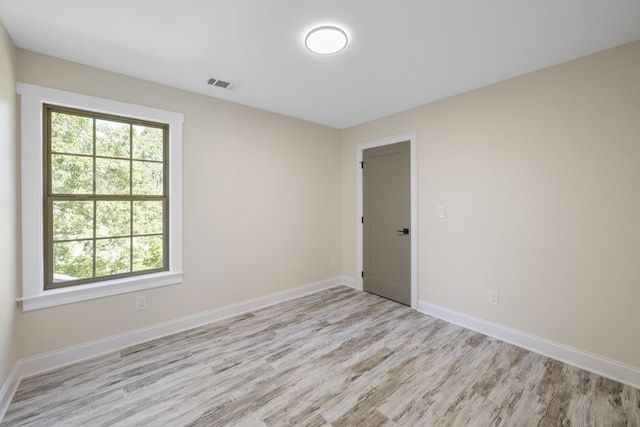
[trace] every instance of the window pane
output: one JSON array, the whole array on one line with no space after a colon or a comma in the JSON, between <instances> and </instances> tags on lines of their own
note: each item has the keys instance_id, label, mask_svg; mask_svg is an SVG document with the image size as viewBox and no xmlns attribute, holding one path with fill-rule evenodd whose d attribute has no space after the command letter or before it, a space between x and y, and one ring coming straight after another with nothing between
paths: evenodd
<instances>
[{"instance_id":1,"label":"window pane","mask_svg":"<svg viewBox=\"0 0 640 427\"><path fill-rule=\"evenodd\" d=\"M93 162L91 158L68 155L61 155L53 154L51 160L51 186L53 194L93 194Z\"/></svg>"},{"instance_id":2,"label":"window pane","mask_svg":"<svg viewBox=\"0 0 640 427\"><path fill-rule=\"evenodd\" d=\"M111 157L130 158L130 126L129 124L97 119L96 122L96 155L100 156Z\"/></svg>"},{"instance_id":3,"label":"window pane","mask_svg":"<svg viewBox=\"0 0 640 427\"><path fill-rule=\"evenodd\" d=\"M91 241L71 241L73 242L53 243L53 265L54 283L93 277L93 246Z\"/></svg>"},{"instance_id":4,"label":"window pane","mask_svg":"<svg viewBox=\"0 0 640 427\"><path fill-rule=\"evenodd\" d=\"M53 201L53 241L89 238L93 237L93 201Z\"/></svg>"},{"instance_id":5,"label":"window pane","mask_svg":"<svg viewBox=\"0 0 640 427\"><path fill-rule=\"evenodd\" d=\"M163 195L163 163L157 163L138 161L133 161L133 195Z\"/></svg>"},{"instance_id":6,"label":"window pane","mask_svg":"<svg viewBox=\"0 0 640 427\"><path fill-rule=\"evenodd\" d=\"M131 202L127 201L97 201L96 210L96 235L98 238L103 237L109 237L130 236L130 212Z\"/></svg>"},{"instance_id":7,"label":"window pane","mask_svg":"<svg viewBox=\"0 0 640 427\"><path fill-rule=\"evenodd\" d=\"M137 125L133 125L133 159L163 161L163 129Z\"/></svg>"},{"instance_id":8,"label":"window pane","mask_svg":"<svg viewBox=\"0 0 640 427\"><path fill-rule=\"evenodd\" d=\"M154 234L163 234L163 201L133 201L133 235Z\"/></svg>"},{"instance_id":9,"label":"window pane","mask_svg":"<svg viewBox=\"0 0 640 427\"><path fill-rule=\"evenodd\" d=\"M133 237L133 270L138 271L163 267L163 253L162 246L163 240L162 236L146 236L142 237Z\"/></svg>"},{"instance_id":10,"label":"window pane","mask_svg":"<svg viewBox=\"0 0 640 427\"><path fill-rule=\"evenodd\" d=\"M91 118L55 112L51 112L51 151L65 153L91 155L93 154L93 121Z\"/></svg>"},{"instance_id":11,"label":"window pane","mask_svg":"<svg viewBox=\"0 0 640 427\"><path fill-rule=\"evenodd\" d=\"M96 276L101 276L124 273L130 272L130 238L119 238L115 239L101 239L96 242Z\"/></svg>"},{"instance_id":12,"label":"window pane","mask_svg":"<svg viewBox=\"0 0 640 427\"><path fill-rule=\"evenodd\" d=\"M99 158L96 161L96 194L115 195L130 194L130 187L129 183L130 177L130 162L126 160L105 159Z\"/></svg>"}]
</instances>

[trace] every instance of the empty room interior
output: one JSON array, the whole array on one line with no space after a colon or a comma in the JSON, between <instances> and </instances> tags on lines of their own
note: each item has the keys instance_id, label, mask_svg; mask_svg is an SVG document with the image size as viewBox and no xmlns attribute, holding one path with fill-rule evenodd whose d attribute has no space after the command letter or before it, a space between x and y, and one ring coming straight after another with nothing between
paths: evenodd
<instances>
[{"instance_id":1,"label":"empty room interior","mask_svg":"<svg viewBox=\"0 0 640 427\"><path fill-rule=\"evenodd\" d=\"M292 426L416 426L515 425L640 426L640 4L638 0L450 2L441 0L180 2L0 0L0 426Z\"/></svg>"}]
</instances>

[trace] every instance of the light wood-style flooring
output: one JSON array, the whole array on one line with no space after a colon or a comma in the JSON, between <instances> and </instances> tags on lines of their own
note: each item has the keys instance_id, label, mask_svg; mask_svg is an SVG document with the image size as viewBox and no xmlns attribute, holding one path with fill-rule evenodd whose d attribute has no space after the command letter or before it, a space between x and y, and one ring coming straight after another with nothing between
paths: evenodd
<instances>
[{"instance_id":1,"label":"light wood-style flooring","mask_svg":"<svg viewBox=\"0 0 640 427\"><path fill-rule=\"evenodd\" d=\"M613 381L431 317L385 299L341 286L109 354L23 380L1 426L375 426L640 426L640 390Z\"/></svg>"}]
</instances>

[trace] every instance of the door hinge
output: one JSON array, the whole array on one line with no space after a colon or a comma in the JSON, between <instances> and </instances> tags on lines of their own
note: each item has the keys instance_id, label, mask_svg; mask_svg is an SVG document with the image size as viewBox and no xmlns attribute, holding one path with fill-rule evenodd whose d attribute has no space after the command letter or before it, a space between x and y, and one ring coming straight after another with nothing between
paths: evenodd
<instances>
[{"instance_id":1,"label":"door hinge","mask_svg":"<svg viewBox=\"0 0 640 427\"><path fill-rule=\"evenodd\" d=\"M365 168L364 167L364 162L362 161L360 162L359 162L361 166L361 169Z\"/></svg>"},{"instance_id":2,"label":"door hinge","mask_svg":"<svg viewBox=\"0 0 640 427\"><path fill-rule=\"evenodd\" d=\"M361 275L361 277L364 278L364 273L362 270Z\"/></svg>"},{"instance_id":3,"label":"door hinge","mask_svg":"<svg viewBox=\"0 0 640 427\"><path fill-rule=\"evenodd\" d=\"M364 221L364 217L361 217L361 222L363 225Z\"/></svg>"}]
</instances>

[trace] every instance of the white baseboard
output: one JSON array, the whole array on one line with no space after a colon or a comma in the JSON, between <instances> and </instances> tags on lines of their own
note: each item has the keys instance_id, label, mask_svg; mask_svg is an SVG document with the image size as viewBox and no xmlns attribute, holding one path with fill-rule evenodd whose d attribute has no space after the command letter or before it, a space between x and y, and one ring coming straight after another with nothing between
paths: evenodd
<instances>
[{"instance_id":1,"label":"white baseboard","mask_svg":"<svg viewBox=\"0 0 640 427\"><path fill-rule=\"evenodd\" d=\"M10 373L7 379L4 384L0 390L0 421L1 423L6 412L17 389L20 382L20 378L18 374L18 364L16 364Z\"/></svg>"},{"instance_id":2,"label":"white baseboard","mask_svg":"<svg viewBox=\"0 0 640 427\"><path fill-rule=\"evenodd\" d=\"M363 287L358 285L358 281L355 279L347 276L343 276L342 278L343 280L342 284L346 286L356 290L360 291L364 290L361 288Z\"/></svg>"},{"instance_id":3,"label":"white baseboard","mask_svg":"<svg viewBox=\"0 0 640 427\"><path fill-rule=\"evenodd\" d=\"M552 341L495 323L484 320L440 306L422 301L418 302L418 311L483 334L487 335L554 359L614 380L636 388L640 388L640 368L613 360L556 342Z\"/></svg>"},{"instance_id":4,"label":"white baseboard","mask_svg":"<svg viewBox=\"0 0 640 427\"><path fill-rule=\"evenodd\" d=\"M351 279L340 276L322 281L255 298L208 311L199 313L146 327L42 354L18 360L9 377L0 391L0 422L1 422L21 379L46 371L131 346L193 328L275 304L340 285L350 286Z\"/></svg>"}]
</instances>

